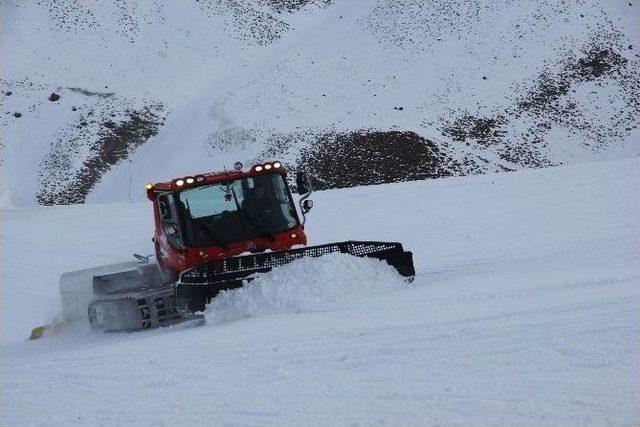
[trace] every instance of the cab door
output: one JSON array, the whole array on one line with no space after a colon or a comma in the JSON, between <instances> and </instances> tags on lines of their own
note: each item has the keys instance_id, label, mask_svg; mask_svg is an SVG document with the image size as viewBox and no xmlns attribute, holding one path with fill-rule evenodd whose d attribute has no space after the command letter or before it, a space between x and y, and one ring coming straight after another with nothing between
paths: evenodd
<instances>
[{"instance_id":1,"label":"cab door","mask_svg":"<svg viewBox=\"0 0 640 427\"><path fill-rule=\"evenodd\" d=\"M178 271L182 270L184 261L184 256L183 252L185 248L183 232L175 196L173 193L166 193L158 196L158 207L161 229L156 242L158 246L159 261L163 264L164 267L168 267Z\"/></svg>"}]
</instances>

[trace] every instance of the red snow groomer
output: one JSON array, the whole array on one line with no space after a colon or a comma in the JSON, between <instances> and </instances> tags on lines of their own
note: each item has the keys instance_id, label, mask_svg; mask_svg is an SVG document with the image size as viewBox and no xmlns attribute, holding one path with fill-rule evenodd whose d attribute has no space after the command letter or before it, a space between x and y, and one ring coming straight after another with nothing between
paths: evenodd
<instances>
[{"instance_id":1,"label":"red snow groomer","mask_svg":"<svg viewBox=\"0 0 640 427\"><path fill-rule=\"evenodd\" d=\"M312 192L309 176L301 172L295 173L295 185L299 198L300 217L289 186L287 172L279 161L257 164L246 170L237 162L233 171L216 172L182 177L146 186L147 197L153 203L155 256L134 255L139 260L62 274L60 282L64 320L68 322L88 318L92 328L105 331L131 331L158 327L187 321L201 323L205 318L199 313L220 291L240 287L252 280L254 276L303 257L316 257L335 252L384 260L392 266L403 276L410 279L415 275L411 252L405 251L400 243L348 241L308 247L304 228L305 216L314 205L308 198ZM44 326L40 333L52 326Z\"/></svg>"}]
</instances>

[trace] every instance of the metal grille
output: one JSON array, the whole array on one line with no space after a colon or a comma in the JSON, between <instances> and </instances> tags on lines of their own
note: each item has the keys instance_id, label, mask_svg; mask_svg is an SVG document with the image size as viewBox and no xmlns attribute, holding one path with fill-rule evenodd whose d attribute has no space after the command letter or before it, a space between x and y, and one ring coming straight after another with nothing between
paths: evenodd
<instances>
[{"instance_id":1,"label":"metal grille","mask_svg":"<svg viewBox=\"0 0 640 427\"><path fill-rule=\"evenodd\" d=\"M270 271L273 267L282 266L302 257L318 257L332 253L343 253L363 257L371 257L384 260L393 266L405 277L411 277L415 274L410 252L404 251L401 243L386 242L345 241L341 242L289 250L242 256L219 260L210 261L182 273L180 277L180 284L203 284L241 279L253 273Z\"/></svg>"}]
</instances>

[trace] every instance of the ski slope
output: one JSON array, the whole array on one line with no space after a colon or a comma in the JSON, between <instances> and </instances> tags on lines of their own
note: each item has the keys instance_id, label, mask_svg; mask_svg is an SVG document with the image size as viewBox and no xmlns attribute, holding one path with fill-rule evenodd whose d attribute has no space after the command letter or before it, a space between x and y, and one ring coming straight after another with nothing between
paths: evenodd
<instances>
[{"instance_id":1,"label":"ski slope","mask_svg":"<svg viewBox=\"0 0 640 427\"><path fill-rule=\"evenodd\" d=\"M149 204L100 204L1 211L2 285L2 425L402 425L639 425L640 416L640 158L555 168L318 192L308 225L311 244L347 239L398 240L413 252L418 276L408 286L377 261L341 258L299 261L261 278L254 288L228 294L211 304L204 327L106 336L91 332L86 325L73 325L58 335L31 342L25 340L31 327L50 320L60 309L56 282L60 272L128 259L131 252L150 253L152 225Z\"/></svg>"}]
</instances>

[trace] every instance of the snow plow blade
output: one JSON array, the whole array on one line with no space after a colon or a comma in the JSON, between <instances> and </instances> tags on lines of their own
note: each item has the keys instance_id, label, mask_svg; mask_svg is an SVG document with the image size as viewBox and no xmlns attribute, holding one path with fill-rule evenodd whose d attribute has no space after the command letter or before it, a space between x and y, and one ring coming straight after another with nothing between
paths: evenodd
<instances>
[{"instance_id":1,"label":"snow plow blade","mask_svg":"<svg viewBox=\"0 0 640 427\"><path fill-rule=\"evenodd\" d=\"M304 257L318 257L332 253L342 253L362 257L368 257L383 260L396 269L399 274L411 281L415 275L412 253L403 249L402 244L393 242L355 241L341 242L303 248L241 256L220 260L213 260L202 264L182 273L176 288L177 299L182 302L189 311L202 311L205 307L220 291L241 287L252 279L254 274L267 272L273 269Z\"/></svg>"},{"instance_id":2,"label":"snow plow blade","mask_svg":"<svg viewBox=\"0 0 640 427\"><path fill-rule=\"evenodd\" d=\"M200 325L205 322L203 316L179 310L175 296L175 284L165 285L159 283L157 265L148 261L148 257L136 256L137 261L124 262L63 273L59 282L62 305L62 315L52 323L36 327L31 332L29 339L33 340L59 333L68 324L79 322L88 322L92 329L105 332L126 332L180 324L187 327Z\"/></svg>"},{"instance_id":3,"label":"snow plow blade","mask_svg":"<svg viewBox=\"0 0 640 427\"><path fill-rule=\"evenodd\" d=\"M122 289L155 284L156 266L143 261L135 255L138 260L111 264L63 273L59 280L59 286L62 305L62 313L51 323L33 328L29 339L34 340L61 332L69 324L88 321L88 308L97 295L116 292Z\"/></svg>"}]
</instances>

